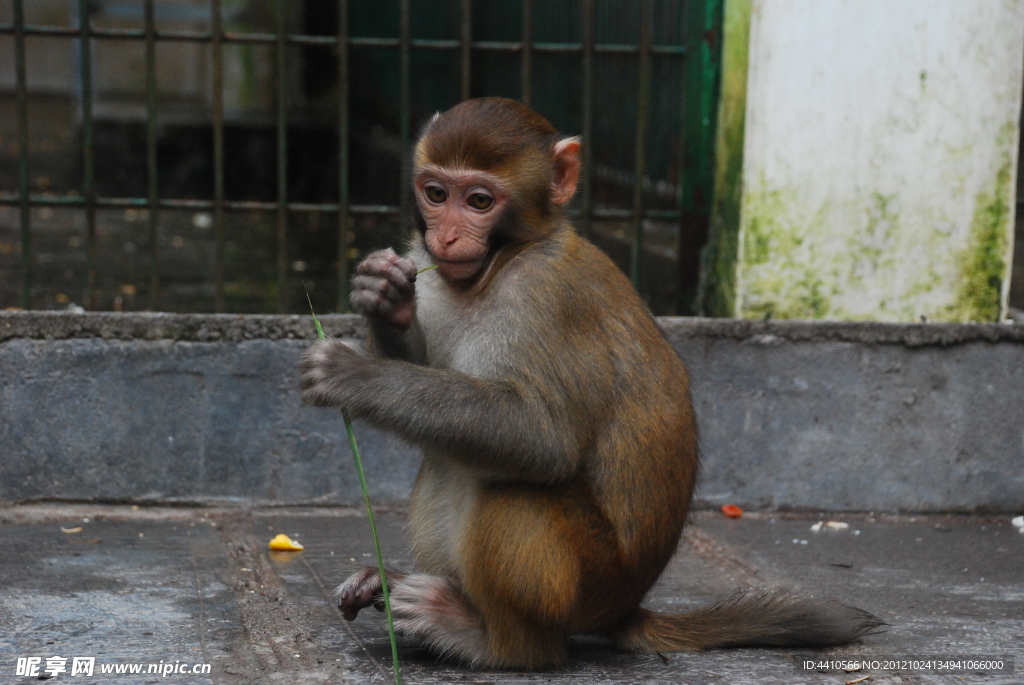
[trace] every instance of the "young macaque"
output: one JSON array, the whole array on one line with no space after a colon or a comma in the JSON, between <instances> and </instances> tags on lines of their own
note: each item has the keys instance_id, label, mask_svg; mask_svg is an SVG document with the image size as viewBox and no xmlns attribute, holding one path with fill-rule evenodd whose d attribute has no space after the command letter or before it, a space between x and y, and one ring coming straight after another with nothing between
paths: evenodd
<instances>
[{"instance_id":1,"label":"young macaque","mask_svg":"<svg viewBox=\"0 0 1024 685\"><path fill-rule=\"evenodd\" d=\"M430 121L413 151L416 232L404 257L388 249L371 254L358 266L350 300L371 326L368 344L331 340L314 343L301 361L303 398L314 405L336 407L422 447L424 459L411 496L408 531L419 572L388 575L396 628L441 652L478 667L541 669L565 661L570 634L605 636L623 649L647 652L750 645L815 646L842 644L872 631L882 622L859 609L782 592L747 594L694 613L663 616L639 605L677 548L697 474L698 442L686 370L627 279L604 254L576 233L563 211L575 191L580 170L579 139L561 137L542 116L512 99L487 98L464 102ZM348 620L381 599L378 570L369 567L348 579L335 593L341 610Z\"/></svg>"}]
</instances>

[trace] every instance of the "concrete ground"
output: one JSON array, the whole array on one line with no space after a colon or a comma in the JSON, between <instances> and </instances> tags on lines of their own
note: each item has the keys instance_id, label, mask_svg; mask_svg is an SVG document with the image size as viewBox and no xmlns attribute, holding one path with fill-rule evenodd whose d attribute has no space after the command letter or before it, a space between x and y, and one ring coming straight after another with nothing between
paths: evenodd
<instances>
[{"instance_id":1,"label":"concrete ground","mask_svg":"<svg viewBox=\"0 0 1024 685\"><path fill-rule=\"evenodd\" d=\"M65 657L67 671L55 677L72 681L72 657L95 657L94 676L81 682L138 683L293 683L392 682L390 649L381 613L369 611L347 624L329 601L329 591L355 569L372 562L372 544L365 515L354 509L175 509L63 505L23 505L0 510L0 682L31 682L34 678L16 675L18 658L39 657L42 673L50 656ZM884 683L1024 683L1024 538L1005 517L831 515L850 524L848 529L811 531L819 516L750 513L735 521L714 512L695 513L684 544L647 602L661 611L686 611L729 595L738 587L796 586L813 595L829 595L872 612L890 624L888 631L847 647L816 652L744 649L648 656L620 653L596 641L575 640L571 663L558 671L542 673L481 672L438 661L413 643L399 646L403 680L408 683L819 683ZM1017 661L1001 673L980 674L971 669L952 673L886 668L853 672L804 670L797 667L809 654L815 658L954 657L983 656ZM389 565L410 567L401 511L380 511L377 520ZM163 664L212 664L209 675L99 675L103 664ZM304 543L305 552L268 552L267 541L281 531Z\"/></svg>"}]
</instances>

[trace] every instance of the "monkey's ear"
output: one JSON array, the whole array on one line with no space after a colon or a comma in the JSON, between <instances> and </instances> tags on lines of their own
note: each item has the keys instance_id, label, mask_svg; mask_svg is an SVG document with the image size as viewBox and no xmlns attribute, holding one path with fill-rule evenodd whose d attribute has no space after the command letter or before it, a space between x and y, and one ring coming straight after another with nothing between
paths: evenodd
<instances>
[{"instance_id":1,"label":"monkey's ear","mask_svg":"<svg viewBox=\"0 0 1024 685\"><path fill-rule=\"evenodd\" d=\"M577 136L560 140L553 147L552 155L554 164L554 174L551 199L554 204L559 205L567 203L575 194L581 166L579 155L581 142Z\"/></svg>"}]
</instances>

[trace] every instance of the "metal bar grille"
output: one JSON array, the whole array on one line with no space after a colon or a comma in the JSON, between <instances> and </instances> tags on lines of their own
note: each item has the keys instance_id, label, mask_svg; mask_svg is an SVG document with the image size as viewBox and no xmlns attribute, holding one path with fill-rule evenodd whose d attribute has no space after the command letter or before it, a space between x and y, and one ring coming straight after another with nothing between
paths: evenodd
<instances>
[{"instance_id":1,"label":"metal bar grille","mask_svg":"<svg viewBox=\"0 0 1024 685\"><path fill-rule=\"evenodd\" d=\"M461 36L460 40L461 62L461 72L460 95L461 100L470 99L471 87L471 65L472 43L472 0L462 0L461 7Z\"/></svg>"},{"instance_id":2,"label":"metal bar grille","mask_svg":"<svg viewBox=\"0 0 1024 685\"><path fill-rule=\"evenodd\" d=\"M86 299L89 309L97 308L96 210L118 208L147 210L150 251L150 308L157 309L160 303L160 256L159 231L162 210L212 210L215 246L214 267L214 310L225 311L225 226L229 212L271 211L275 213L276 310L286 311L288 298L288 225L291 214L327 213L336 215L338 239L336 311L346 311L352 254L353 216L389 216L407 219L411 206L411 123L410 60L412 50L455 52L459 58L459 95L463 100L473 96L473 54L480 53L519 54L520 98L529 105L534 95L531 88L535 54L579 55L581 62L581 132L585 141L580 208L573 212L587 236L595 219L628 220L631 232L630 276L636 284L640 277L644 220L681 221L694 210L692 173L680 153L677 209L649 209L645 206L651 98L652 56L672 56L688 60L694 37L686 38L690 45L657 45L653 43L654 0L642 0L641 36L638 44L596 42L597 4L594 0L580 0L581 42L535 42L533 0L522 0L522 24L520 41L473 40L472 0L461 0L458 40L412 39L410 0L399 0L398 38L350 36L348 0L338 0L338 29L335 35L290 34L291 2L278 0L275 33L243 33L224 30L223 0L211 0L210 31L167 30L156 27L154 0L144 0L144 26L140 29L92 27L89 0L77 0L78 26L46 26L25 24L24 0L14 0L13 23L0 26L0 34L14 37L18 127L18 190L0 193L0 206L19 207L22 273L21 304L31 309L34 280L31 211L34 206L84 209L86 248ZM213 150L213 200L160 198L158 171L157 43L165 41L210 44ZM31 36L77 39L81 107L82 195L62 197L30 193L25 39ZM145 50L146 158L146 198L97 196L95 183L92 46L95 40L143 41ZM226 199L224 49L228 45L265 45L275 56L276 201L231 201ZM402 149L401 186L398 206L350 203L350 51L359 48L394 49L399 55L399 124ZM327 46L336 48L338 79L338 202L290 202L288 195L288 50L296 46ZM591 143L594 132L595 58L599 55L637 55L638 61L634 168L631 210L594 207L594 158ZM720 11L720 0L704 0L705 35L716 28L714 13ZM714 102L699 101L699 113L707 122ZM689 130L683 121L678 128L684 137ZM702 45L700 55L708 62L707 46Z\"/></svg>"},{"instance_id":3,"label":"metal bar grille","mask_svg":"<svg viewBox=\"0 0 1024 685\"><path fill-rule=\"evenodd\" d=\"M276 82L277 128L277 248L276 252L277 270L277 313L284 313L286 309L287 287L287 238L288 206L287 202L288 182L287 106L287 43L286 39L289 4L288 0L277 0Z\"/></svg>"},{"instance_id":4,"label":"metal bar grille","mask_svg":"<svg viewBox=\"0 0 1024 685\"><path fill-rule=\"evenodd\" d=\"M221 0L211 0L211 26L213 30L212 51L212 100L214 151L214 207L215 263L215 288L214 301L215 311L220 313L225 311L224 275L225 249L225 236L224 129L223 45L222 38L222 13Z\"/></svg>"},{"instance_id":5,"label":"metal bar grille","mask_svg":"<svg viewBox=\"0 0 1024 685\"><path fill-rule=\"evenodd\" d=\"M154 0L145 0L146 48L145 56L146 66L147 141L148 221L151 262L150 309L159 310L159 252L158 232L159 218L159 202L157 156L157 128L155 19Z\"/></svg>"},{"instance_id":6,"label":"metal bar grille","mask_svg":"<svg viewBox=\"0 0 1024 685\"><path fill-rule=\"evenodd\" d=\"M14 9L15 33L17 101L19 166L19 177L18 204L20 208L20 218L23 278L22 295L22 307L28 310L31 306L32 275L31 224L30 203L28 177L28 128L27 105L27 86L25 56L25 33L23 0L15 0Z\"/></svg>"},{"instance_id":7,"label":"metal bar grille","mask_svg":"<svg viewBox=\"0 0 1024 685\"><path fill-rule=\"evenodd\" d=\"M653 8L653 0L643 0L642 8L638 98L635 152L636 163L633 202L633 248L631 256L630 275L633 285L639 289L640 273L640 259L643 252L643 237L644 180L647 164L647 137L648 133L651 68L650 51Z\"/></svg>"},{"instance_id":8,"label":"metal bar grille","mask_svg":"<svg viewBox=\"0 0 1024 685\"><path fill-rule=\"evenodd\" d=\"M593 155L591 144L593 125L593 66L594 42L594 0L584 0L582 11L582 33L583 39L582 62L582 108L583 164L581 226L584 237L589 237L591 233L592 203Z\"/></svg>"},{"instance_id":9,"label":"metal bar grille","mask_svg":"<svg viewBox=\"0 0 1024 685\"><path fill-rule=\"evenodd\" d=\"M403 220L407 219L411 203L411 167L410 148L411 130L410 101L410 58L411 36L410 0L401 0L400 13L400 134L403 153L401 170L400 208Z\"/></svg>"},{"instance_id":10,"label":"metal bar grille","mask_svg":"<svg viewBox=\"0 0 1024 685\"><path fill-rule=\"evenodd\" d=\"M585 48L584 43L560 42L532 42L527 46L521 41L471 41L470 46L473 51L488 52L521 52L525 49L539 53L583 53ZM216 36L213 32L157 30L155 34L155 40L204 43L213 42ZM146 40L147 36L144 29L89 28L86 33L90 38L101 39ZM221 40L228 43L276 45L279 40L277 34L222 32ZM84 34L82 28L26 25L23 32L27 36L44 36L77 38ZM408 38L409 48L422 50L461 51L464 44L462 40L415 39ZM372 37L349 37L346 43L352 47L400 48L403 43L402 38ZM337 46L339 41L335 36L288 34L284 37L288 44L297 46L306 45ZM594 52L604 54L638 54L641 46L630 44L597 43L593 47ZM683 55L686 51L686 46L670 45L651 45L650 53L656 55ZM15 25L0 25L0 35L15 35Z\"/></svg>"},{"instance_id":11,"label":"metal bar grille","mask_svg":"<svg viewBox=\"0 0 1024 685\"><path fill-rule=\"evenodd\" d=\"M349 95L348 4L347 0L339 0L338 60L339 98L338 109L339 164L338 215L339 247L337 259L338 263L338 296L334 310L340 313L349 310L349 283L350 279L349 258L350 241L349 232L351 208L349 204Z\"/></svg>"},{"instance_id":12,"label":"metal bar grille","mask_svg":"<svg viewBox=\"0 0 1024 685\"><path fill-rule=\"evenodd\" d=\"M48 207L80 207L88 205L84 197L66 197L28 193L29 206ZM148 198L114 197L98 196L94 202L94 207L103 209L128 208L146 209L149 205ZM194 210L214 210L217 204L214 200L188 199L160 199L156 205L161 209ZM281 206L279 202L225 200L221 204L224 210L236 212L257 211L275 211ZM317 203L289 202L286 207L290 212L309 213L338 213L341 206L337 203ZM401 207L386 205L350 205L348 209L350 215L401 215ZM634 209L591 207L588 213L594 219L633 219L637 215ZM642 216L646 219L679 219L679 210L661 210L643 209ZM0 206L19 206L21 201L17 193L6 193L0 196ZM569 210L569 216L582 217L582 210Z\"/></svg>"},{"instance_id":13,"label":"metal bar grille","mask_svg":"<svg viewBox=\"0 0 1024 685\"><path fill-rule=\"evenodd\" d=\"M532 20L533 16L532 5L532 0L522 0L522 40L520 44L521 64L521 101L528 106L531 102L531 79L532 57Z\"/></svg>"},{"instance_id":14,"label":"metal bar grille","mask_svg":"<svg viewBox=\"0 0 1024 685\"><path fill-rule=\"evenodd\" d=\"M96 196L94 184L94 152L92 100L93 96L90 34L90 0L79 0L78 8L79 18L82 119L83 153L83 182L86 223L87 302L89 310L95 310L97 303L96 236Z\"/></svg>"}]
</instances>

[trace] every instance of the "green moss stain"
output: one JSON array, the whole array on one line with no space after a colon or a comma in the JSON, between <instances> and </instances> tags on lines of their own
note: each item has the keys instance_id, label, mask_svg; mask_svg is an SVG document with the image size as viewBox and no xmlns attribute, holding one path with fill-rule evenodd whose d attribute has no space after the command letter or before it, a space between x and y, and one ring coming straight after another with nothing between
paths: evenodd
<instances>
[{"instance_id":1,"label":"green moss stain","mask_svg":"<svg viewBox=\"0 0 1024 685\"><path fill-rule=\"evenodd\" d=\"M744 232L743 258L745 264L754 266L768 264L772 255L790 251L799 246L802 240L791 231L787 230L782 219L786 213L786 208L794 201L793 194L776 189L759 192L755 191L749 194L744 209L749 219Z\"/></svg>"},{"instance_id":2,"label":"green moss stain","mask_svg":"<svg viewBox=\"0 0 1024 685\"><path fill-rule=\"evenodd\" d=\"M714 201L709 239L702 257L702 271L698 307L704 314L715 316L734 316L736 304L736 274L741 213L743 160L751 4L751 0L726 0L724 8L721 85L715 148Z\"/></svg>"},{"instance_id":3,"label":"green moss stain","mask_svg":"<svg viewBox=\"0 0 1024 685\"><path fill-rule=\"evenodd\" d=\"M961 268L956 301L947 310L945 319L953 321L998 321L1001 317L1003 284L1008 275L1010 245L1013 163L1010 151L1014 133L1013 124L1007 124L1000 133L999 147L1003 150L1003 158L990 190L981 192L976 196L968 246L961 254Z\"/></svg>"},{"instance_id":4,"label":"green moss stain","mask_svg":"<svg viewBox=\"0 0 1024 685\"><path fill-rule=\"evenodd\" d=\"M811 219L806 222L796 221L794 208L799 207L797 193L791 189L764 189L752 188L746 192L743 204L745 222L742 233L742 274L739 280L738 314L746 318L820 319L828 315L833 288L827 283L822 270L822 245L815 240L825 234L822 230L828 206L810 213Z\"/></svg>"},{"instance_id":5,"label":"green moss stain","mask_svg":"<svg viewBox=\"0 0 1024 685\"><path fill-rule=\"evenodd\" d=\"M873 192L868 200L865 225L862 230L853 232L846 242L846 247L849 252L850 264L847 276L847 283L852 286L863 286L867 281L875 279L888 264L886 247L890 245L893 234L899 230L899 214L896 208L898 203L896 195Z\"/></svg>"}]
</instances>

